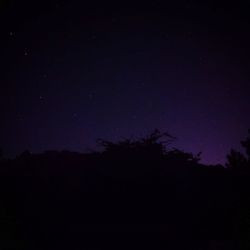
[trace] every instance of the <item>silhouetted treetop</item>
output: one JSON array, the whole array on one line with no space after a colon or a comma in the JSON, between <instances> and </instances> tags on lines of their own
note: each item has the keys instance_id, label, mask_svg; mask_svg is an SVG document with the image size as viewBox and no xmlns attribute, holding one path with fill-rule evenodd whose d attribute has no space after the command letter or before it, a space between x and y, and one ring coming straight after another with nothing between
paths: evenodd
<instances>
[{"instance_id":1,"label":"silhouetted treetop","mask_svg":"<svg viewBox=\"0 0 250 250\"><path fill-rule=\"evenodd\" d=\"M227 156L227 160L226 167L231 168L235 168L233 169L238 168L238 169L241 168L245 168L247 165L247 160L245 156L240 152L237 151L233 149L232 148L230 152Z\"/></svg>"},{"instance_id":2,"label":"silhouetted treetop","mask_svg":"<svg viewBox=\"0 0 250 250\"><path fill-rule=\"evenodd\" d=\"M241 141L241 144L244 149L245 149L248 159L249 162L250 158L250 129L248 129L248 137L244 140Z\"/></svg>"},{"instance_id":3,"label":"silhouetted treetop","mask_svg":"<svg viewBox=\"0 0 250 250\"><path fill-rule=\"evenodd\" d=\"M241 141L241 146L245 149L246 155L246 156L242 153L236 150L232 149L228 155L227 156L227 160L226 167L236 169L245 169L250 167L250 128L248 131L248 137L244 140Z\"/></svg>"},{"instance_id":4,"label":"silhouetted treetop","mask_svg":"<svg viewBox=\"0 0 250 250\"><path fill-rule=\"evenodd\" d=\"M137 154L142 153L149 153L152 155L162 155L166 153L167 152L167 148L176 138L168 133L166 132L163 133L156 129L153 132L144 138L137 139L131 140L133 139L126 139L116 142L112 142L100 139L96 142L104 148L104 153L129 153L133 152Z\"/></svg>"},{"instance_id":5,"label":"silhouetted treetop","mask_svg":"<svg viewBox=\"0 0 250 250\"><path fill-rule=\"evenodd\" d=\"M146 137L132 140L130 139L126 139L116 142L112 142L104 140L99 139L97 143L104 148L103 154L115 158L119 156L126 160L131 159L140 158L145 159L150 158L167 160L170 164L188 164L193 163L195 164L199 162L201 153L194 155L191 153L187 153L180 150L176 148L170 146L177 138L166 132L163 133L156 129Z\"/></svg>"}]
</instances>

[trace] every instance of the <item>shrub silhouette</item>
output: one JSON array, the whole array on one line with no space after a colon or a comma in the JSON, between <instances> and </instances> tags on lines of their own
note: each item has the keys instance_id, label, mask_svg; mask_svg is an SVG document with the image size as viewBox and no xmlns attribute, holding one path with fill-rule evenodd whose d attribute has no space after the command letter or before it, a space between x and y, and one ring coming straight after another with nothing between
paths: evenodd
<instances>
[{"instance_id":1,"label":"shrub silhouette","mask_svg":"<svg viewBox=\"0 0 250 250\"><path fill-rule=\"evenodd\" d=\"M237 194L238 194L237 200L238 206L236 214L237 230L238 236L242 238L238 247L241 249L250 249L250 201L249 194L250 196L250 187L249 183L250 175L250 128L248 131L248 135L246 139L241 141L241 146L245 149L245 154L238 151L232 149L227 156L227 161L226 166L230 171L231 169L234 176L235 181L233 184Z\"/></svg>"},{"instance_id":2,"label":"shrub silhouette","mask_svg":"<svg viewBox=\"0 0 250 250\"><path fill-rule=\"evenodd\" d=\"M248 161L245 156L241 153L233 149L232 148L230 152L227 156L227 161L226 165L228 168L239 169L245 169L248 165Z\"/></svg>"},{"instance_id":3,"label":"shrub silhouette","mask_svg":"<svg viewBox=\"0 0 250 250\"><path fill-rule=\"evenodd\" d=\"M159 130L155 129L150 135L144 138L135 140L125 139L116 143L115 143L100 139L98 140L98 144L104 147L104 153L112 153L110 154L117 153L127 153L132 152L136 154L144 154L148 153L152 155L164 155L166 152L166 146L169 146L175 139L176 138L167 133L161 133Z\"/></svg>"},{"instance_id":4,"label":"shrub silhouette","mask_svg":"<svg viewBox=\"0 0 250 250\"><path fill-rule=\"evenodd\" d=\"M229 168L241 170L248 170L246 169L250 168L250 128L248 131L249 134L248 137L244 140L241 141L241 145L245 150L246 156L242 153L233 149L230 152L227 156L227 161L226 166Z\"/></svg>"},{"instance_id":5,"label":"shrub silhouette","mask_svg":"<svg viewBox=\"0 0 250 250\"><path fill-rule=\"evenodd\" d=\"M248 136L245 140L241 141L242 148L243 146L246 152L246 154L248 158L247 160L249 161L250 159L250 128L248 131Z\"/></svg>"}]
</instances>

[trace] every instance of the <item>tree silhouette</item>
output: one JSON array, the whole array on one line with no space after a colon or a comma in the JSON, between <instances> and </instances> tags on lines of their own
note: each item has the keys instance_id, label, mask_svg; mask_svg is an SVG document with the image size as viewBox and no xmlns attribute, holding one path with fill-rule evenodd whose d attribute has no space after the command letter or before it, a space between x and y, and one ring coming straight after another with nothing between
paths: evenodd
<instances>
[{"instance_id":1,"label":"tree silhouette","mask_svg":"<svg viewBox=\"0 0 250 250\"><path fill-rule=\"evenodd\" d=\"M226 167L228 168L237 169L241 169L246 167L248 162L246 158L242 153L237 151L233 149L232 148L230 152L227 156L227 160Z\"/></svg>"},{"instance_id":2,"label":"tree silhouette","mask_svg":"<svg viewBox=\"0 0 250 250\"><path fill-rule=\"evenodd\" d=\"M241 144L242 146L245 150L246 154L248 158L249 159L247 159L249 163L250 159L250 129L248 129L248 136L245 140L241 141Z\"/></svg>"},{"instance_id":3,"label":"tree silhouette","mask_svg":"<svg viewBox=\"0 0 250 250\"><path fill-rule=\"evenodd\" d=\"M241 237L241 239L239 242L239 249L250 249L250 206L250 201L249 197L250 189L249 183L250 171L250 128L248 131L248 135L246 139L240 142L245 151L245 154L233 149L232 148L230 152L227 156L227 160L226 167L229 169L233 170L234 190L235 193L237 193L237 197L236 222L237 233L235 233Z\"/></svg>"},{"instance_id":4,"label":"tree silhouette","mask_svg":"<svg viewBox=\"0 0 250 250\"><path fill-rule=\"evenodd\" d=\"M244 169L249 168L250 164L250 128L248 131L249 134L248 137L244 140L241 141L241 145L245 150L246 156L242 153L236 150L232 149L231 150L229 154L227 156L227 161L226 166L227 168L236 169Z\"/></svg>"},{"instance_id":5,"label":"tree silhouette","mask_svg":"<svg viewBox=\"0 0 250 250\"><path fill-rule=\"evenodd\" d=\"M161 132L157 129L154 130L154 131L144 138L132 140L130 139L126 139L119 141L115 143L101 139L100 139L96 142L100 145L104 148L104 152L107 153L121 153L121 152L125 153L131 152L142 153L146 153L162 155L166 153L169 150L168 147L176 138L168 133L166 132Z\"/></svg>"}]
</instances>

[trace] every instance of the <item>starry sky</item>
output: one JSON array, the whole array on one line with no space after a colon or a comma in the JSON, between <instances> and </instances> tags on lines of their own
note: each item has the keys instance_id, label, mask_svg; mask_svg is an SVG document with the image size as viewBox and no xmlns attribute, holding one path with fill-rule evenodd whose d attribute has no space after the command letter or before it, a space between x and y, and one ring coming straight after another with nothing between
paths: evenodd
<instances>
[{"instance_id":1,"label":"starry sky","mask_svg":"<svg viewBox=\"0 0 250 250\"><path fill-rule=\"evenodd\" d=\"M215 1L204 2L186 1L155 1L141 3L131 2L118 3L103 1L1 1L0 6L1 45L0 52L0 111L1 117L0 146L6 155L12 157L26 150L37 152L53 149L62 150L85 151L96 147L96 139L101 138L115 141L122 138L134 138L146 135L156 128L168 132L177 138L174 146L189 152L197 153L202 151L202 162L209 164L224 163L226 155L231 148L239 148L239 141L245 137L250 126L250 72L249 58L250 54L250 18L248 8L239 2L232 4Z\"/></svg>"}]
</instances>

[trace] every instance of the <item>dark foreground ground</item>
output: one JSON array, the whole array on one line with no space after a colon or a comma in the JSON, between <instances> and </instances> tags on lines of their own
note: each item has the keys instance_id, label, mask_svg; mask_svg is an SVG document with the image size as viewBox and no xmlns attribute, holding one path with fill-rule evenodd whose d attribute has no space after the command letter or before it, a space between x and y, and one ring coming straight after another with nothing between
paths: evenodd
<instances>
[{"instance_id":1,"label":"dark foreground ground","mask_svg":"<svg viewBox=\"0 0 250 250\"><path fill-rule=\"evenodd\" d=\"M81 154L66 152L49 152L39 155L24 154L16 159L10 161L2 160L0 177L1 199L0 213L1 219L1 249L195 249L210 250L218 249L223 250L250 249L248 241L250 217L249 203L250 185L248 172L232 171L219 166L204 166L188 156L176 151L171 155L131 153L105 153Z\"/></svg>"}]
</instances>

